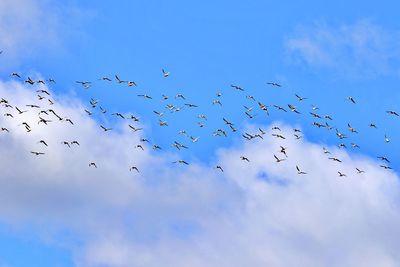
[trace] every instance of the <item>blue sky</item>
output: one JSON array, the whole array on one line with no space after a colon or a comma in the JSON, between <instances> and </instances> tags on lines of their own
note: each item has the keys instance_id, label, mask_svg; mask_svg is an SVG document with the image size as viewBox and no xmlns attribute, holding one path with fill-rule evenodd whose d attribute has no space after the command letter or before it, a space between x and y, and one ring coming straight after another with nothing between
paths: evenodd
<instances>
[{"instance_id":1,"label":"blue sky","mask_svg":"<svg viewBox=\"0 0 400 267\"><path fill-rule=\"evenodd\" d=\"M154 183L158 185L148 191L160 193L160 202L152 204L161 210L166 204L172 215L160 215L165 224L145 228L147 222L156 222L157 214L146 214L144 220L132 218L120 210L132 210L140 215L149 204L143 199L143 206L110 206L110 214L115 212L121 223L107 222L105 225L118 228L119 224L143 226L145 234L127 231L125 228L111 237L114 244L127 244L127 251L140 245L150 246L150 251L167 254L159 243L151 250L152 238L168 243L170 236L176 237L171 243L177 245L208 223L182 211L193 206L171 205L164 193L181 189L179 182L170 177L180 177L181 174L176 165L164 170L171 158L175 160L179 157L197 165L202 170L191 170L181 175L210 176L207 168L216 162L228 161L229 155L238 151L253 151L255 148L245 145L239 133L232 134L221 118L231 120L240 133L257 125L269 131L273 124L291 130L292 127L301 128L302 134L309 144L299 158L307 158L316 146L330 147L333 150L340 143L333 130L319 129L311 125L314 120L309 114L312 105L320 107L314 112L335 118L330 123L350 137L343 141L349 148L341 152L356 162L365 160L367 166L373 162L379 167L377 156L386 155L391 161L392 172L388 176L396 176L400 167L400 158L396 152L399 144L400 118L386 114L387 109L399 112L400 92L397 87L400 79L400 28L398 27L398 4L396 1L381 1L378 5L370 1L58 1L22 0L19 4L9 0L0 5L0 78L3 84L11 81L10 72L19 72L22 76L53 78L58 82L48 87L62 104L60 108L71 110L71 98L90 109L91 97L109 111L140 116L142 125L147 129L143 135L164 150L158 154L150 151L143 159L144 165L154 163L154 170L160 170L161 182L150 179L138 187ZM85 229L90 228L82 218L82 228L54 214L41 220L30 214L10 219L8 213L0 214L0 266L146 266L138 263L125 264L121 255L109 257L114 260L92 260L93 251L107 250L108 243L102 249L90 247L102 236ZM226 181L228 189L222 190L234 204L243 199L230 196L239 190L244 195L254 194L232 177L222 181L211 181L198 192L199 198L220 206L222 201L213 195L209 199L205 188L218 183L216 193ZM79 120L88 124L88 133L95 133L91 123L106 124L117 129L110 138L126 139L121 120L97 113L93 121L80 117L83 108L74 111ZM98 80L102 76L113 78L116 73L123 79L136 81L137 87L129 87ZM171 115L164 107L168 102L183 108L186 102L198 105L198 108L186 108ZM274 168L259 166L273 179L283 179L276 184L286 184L286 174L279 175ZM295 104L302 114L278 112L272 105L276 104L287 109L287 104ZM269 106L270 116L266 116L254 101L245 98L248 94ZM152 111L164 111L164 118L170 126L158 127L158 118ZM178 153L171 145L176 140L191 147ZM212 137L212 132L222 127L229 132L228 137ZM177 133L183 129L200 140L197 144ZM245 115L243 105L254 108L255 118L250 120ZM84 89L74 81L88 80L93 82L92 88ZM200 235L193 234L198 242L217 244ZM237 210L224 207L218 214L234 214ZM110 167L108 175L125 177ZM136 96L144 93L154 98L148 101ZM282 84L281 89L266 84L273 81ZM245 92L236 91L229 85L240 85ZM353 134L347 128L349 122L359 133ZM167 79L162 76L162 67L171 73ZM208 217L215 211L200 207ZM309 98L299 103L294 94ZM181 93L188 99L173 99L176 94ZM224 106L220 107L211 103L218 98ZM352 149L350 143L355 141L361 149ZM129 240L123 240L119 235L128 232ZM353 104L345 98L352 95L357 104ZM200 114L207 115L207 121L195 117ZM108 216L107 210L92 217ZM75 195L64 193L66 202ZM69 214L81 218L80 210ZM372 129L367 125L374 122L379 128ZM161 95L169 95L169 100L163 101ZM399 266L396 257L391 266ZM385 144L385 134L392 140ZM205 127L198 127L197 122L205 123ZM42 230L51 225L50 233ZM169 257L165 258L172 264L175 261ZM38 210L48 211L38 204ZM215 96L218 91L224 94L220 97ZM398 203L397 197L388 201ZM125 181L115 188L123 188ZM155 229L155 237L148 233ZM104 225L93 227L102 230Z\"/></svg>"}]
</instances>

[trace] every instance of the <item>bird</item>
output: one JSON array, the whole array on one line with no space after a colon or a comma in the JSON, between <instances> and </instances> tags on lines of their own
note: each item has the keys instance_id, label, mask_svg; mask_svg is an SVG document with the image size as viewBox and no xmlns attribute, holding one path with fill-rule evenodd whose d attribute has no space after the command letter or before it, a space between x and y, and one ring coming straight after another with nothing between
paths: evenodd
<instances>
[{"instance_id":1,"label":"bird","mask_svg":"<svg viewBox=\"0 0 400 267\"><path fill-rule=\"evenodd\" d=\"M69 147L70 149L70 145L68 141L65 141L61 142L61 143Z\"/></svg>"},{"instance_id":2,"label":"bird","mask_svg":"<svg viewBox=\"0 0 400 267\"><path fill-rule=\"evenodd\" d=\"M321 119L321 116L313 112L309 112L314 118L318 118Z\"/></svg>"},{"instance_id":3,"label":"bird","mask_svg":"<svg viewBox=\"0 0 400 267\"><path fill-rule=\"evenodd\" d=\"M133 86L137 86L137 83L133 81L128 81L127 84L129 87Z\"/></svg>"},{"instance_id":4,"label":"bird","mask_svg":"<svg viewBox=\"0 0 400 267\"><path fill-rule=\"evenodd\" d=\"M29 104L31 105L26 105L27 107L36 108L40 108L40 106L36 105L35 105Z\"/></svg>"},{"instance_id":5,"label":"bird","mask_svg":"<svg viewBox=\"0 0 400 267\"><path fill-rule=\"evenodd\" d=\"M218 165L214 168L221 170L219 171L224 172L223 168L219 165Z\"/></svg>"},{"instance_id":6,"label":"bird","mask_svg":"<svg viewBox=\"0 0 400 267\"><path fill-rule=\"evenodd\" d=\"M275 158L277 163L284 161L286 160L284 159L279 159L275 154L274 157Z\"/></svg>"},{"instance_id":7,"label":"bird","mask_svg":"<svg viewBox=\"0 0 400 267\"><path fill-rule=\"evenodd\" d=\"M272 86L275 87L281 87L281 84L274 82L267 82L267 84Z\"/></svg>"},{"instance_id":8,"label":"bird","mask_svg":"<svg viewBox=\"0 0 400 267\"><path fill-rule=\"evenodd\" d=\"M253 109L253 107L242 106L246 109L246 112L251 112Z\"/></svg>"},{"instance_id":9,"label":"bird","mask_svg":"<svg viewBox=\"0 0 400 267\"><path fill-rule=\"evenodd\" d=\"M230 122L230 121L223 117L223 122L224 120L225 124L229 125L233 125L234 124Z\"/></svg>"},{"instance_id":10,"label":"bird","mask_svg":"<svg viewBox=\"0 0 400 267\"><path fill-rule=\"evenodd\" d=\"M296 164L296 169L298 174L301 175L308 174L305 172L300 170L300 169Z\"/></svg>"},{"instance_id":11,"label":"bird","mask_svg":"<svg viewBox=\"0 0 400 267\"><path fill-rule=\"evenodd\" d=\"M355 143L351 143L352 148L360 148L360 146L359 145Z\"/></svg>"},{"instance_id":12,"label":"bird","mask_svg":"<svg viewBox=\"0 0 400 267\"><path fill-rule=\"evenodd\" d=\"M19 112L17 113L22 114L28 112L27 110L23 111L22 111L17 107L14 108Z\"/></svg>"},{"instance_id":13,"label":"bird","mask_svg":"<svg viewBox=\"0 0 400 267\"><path fill-rule=\"evenodd\" d=\"M47 120L39 116L39 119L38 124L42 123L46 125L50 122L51 122L51 120Z\"/></svg>"},{"instance_id":14,"label":"bird","mask_svg":"<svg viewBox=\"0 0 400 267\"><path fill-rule=\"evenodd\" d=\"M268 107L262 103L260 102L258 102L258 104L261 110L266 111L267 115L269 115Z\"/></svg>"},{"instance_id":15,"label":"bird","mask_svg":"<svg viewBox=\"0 0 400 267\"><path fill-rule=\"evenodd\" d=\"M110 131L113 129L111 128L107 128L102 125L99 126L105 131L105 132Z\"/></svg>"},{"instance_id":16,"label":"bird","mask_svg":"<svg viewBox=\"0 0 400 267\"><path fill-rule=\"evenodd\" d=\"M89 81L76 81L76 83L78 83L82 85L83 86L91 84L91 82Z\"/></svg>"},{"instance_id":17,"label":"bird","mask_svg":"<svg viewBox=\"0 0 400 267\"><path fill-rule=\"evenodd\" d=\"M123 83L127 83L127 81L121 80L118 75L116 75L114 76L117 81L119 84Z\"/></svg>"},{"instance_id":18,"label":"bird","mask_svg":"<svg viewBox=\"0 0 400 267\"><path fill-rule=\"evenodd\" d=\"M256 101L257 100L253 97L255 96L249 95L247 95L246 98L252 100L252 101Z\"/></svg>"},{"instance_id":19,"label":"bird","mask_svg":"<svg viewBox=\"0 0 400 267\"><path fill-rule=\"evenodd\" d=\"M346 177L347 175L339 171L338 170L339 177Z\"/></svg>"},{"instance_id":20,"label":"bird","mask_svg":"<svg viewBox=\"0 0 400 267\"><path fill-rule=\"evenodd\" d=\"M302 101L307 99L309 98L298 96L300 95L295 94L296 98L300 101Z\"/></svg>"},{"instance_id":21,"label":"bird","mask_svg":"<svg viewBox=\"0 0 400 267\"><path fill-rule=\"evenodd\" d=\"M90 162L89 165L89 167L93 167L97 168L97 167L96 163L92 162Z\"/></svg>"},{"instance_id":22,"label":"bird","mask_svg":"<svg viewBox=\"0 0 400 267\"><path fill-rule=\"evenodd\" d=\"M286 148L282 146L279 147L281 148L280 152L286 156L284 157L288 157L286 152Z\"/></svg>"},{"instance_id":23,"label":"bird","mask_svg":"<svg viewBox=\"0 0 400 267\"><path fill-rule=\"evenodd\" d=\"M279 134L272 134L272 136L282 139L287 139L285 137Z\"/></svg>"},{"instance_id":24,"label":"bird","mask_svg":"<svg viewBox=\"0 0 400 267\"><path fill-rule=\"evenodd\" d=\"M387 157L383 156L378 156L377 158L383 161L387 161L385 162L390 163L389 159Z\"/></svg>"},{"instance_id":25,"label":"bird","mask_svg":"<svg viewBox=\"0 0 400 267\"><path fill-rule=\"evenodd\" d=\"M356 168L358 174L364 173L366 172L358 168Z\"/></svg>"},{"instance_id":26,"label":"bird","mask_svg":"<svg viewBox=\"0 0 400 267\"><path fill-rule=\"evenodd\" d=\"M233 84L229 85L236 90L240 91L244 91L245 90L241 87L237 85L231 85Z\"/></svg>"},{"instance_id":27,"label":"bird","mask_svg":"<svg viewBox=\"0 0 400 267\"><path fill-rule=\"evenodd\" d=\"M358 133L356 129L354 128L348 123L348 125L347 123L350 132L354 133Z\"/></svg>"},{"instance_id":28,"label":"bird","mask_svg":"<svg viewBox=\"0 0 400 267\"><path fill-rule=\"evenodd\" d=\"M102 77L98 79L100 80L112 82L110 81L113 81L109 78L105 76Z\"/></svg>"},{"instance_id":29,"label":"bird","mask_svg":"<svg viewBox=\"0 0 400 267\"><path fill-rule=\"evenodd\" d=\"M342 162L340 159L333 157L331 157L327 158L340 163Z\"/></svg>"},{"instance_id":30,"label":"bird","mask_svg":"<svg viewBox=\"0 0 400 267\"><path fill-rule=\"evenodd\" d=\"M128 124L129 128L131 128L134 132L142 130L144 128L137 128L129 124L129 126Z\"/></svg>"},{"instance_id":31,"label":"bird","mask_svg":"<svg viewBox=\"0 0 400 267\"><path fill-rule=\"evenodd\" d=\"M346 98L354 104L356 104L356 103L353 97L351 96L349 96Z\"/></svg>"},{"instance_id":32,"label":"bird","mask_svg":"<svg viewBox=\"0 0 400 267\"><path fill-rule=\"evenodd\" d=\"M117 112L118 113L112 113L111 115L119 117L123 119L125 119L125 118L122 114Z\"/></svg>"},{"instance_id":33,"label":"bird","mask_svg":"<svg viewBox=\"0 0 400 267\"><path fill-rule=\"evenodd\" d=\"M190 107L190 108L195 107L199 107L197 105L188 103L186 103L183 105Z\"/></svg>"},{"instance_id":34,"label":"bird","mask_svg":"<svg viewBox=\"0 0 400 267\"><path fill-rule=\"evenodd\" d=\"M249 114L246 110L245 114L250 118L248 119L253 119L256 115L257 114L253 115Z\"/></svg>"},{"instance_id":35,"label":"bird","mask_svg":"<svg viewBox=\"0 0 400 267\"><path fill-rule=\"evenodd\" d=\"M67 118L66 117L65 121L71 123L69 124L74 125L73 121L71 119Z\"/></svg>"},{"instance_id":36,"label":"bird","mask_svg":"<svg viewBox=\"0 0 400 267\"><path fill-rule=\"evenodd\" d=\"M41 140L37 143L40 143L46 146L48 146L48 144L43 140Z\"/></svg>"},{"instance_id":37,"label":"bird","mask_svg":"<svg viewBox=\"0 0 400 267\"><path fill-rule=\"evenodd\" d=\"M336 134L339 138L340 139L347 138L347 136L339 132L339 131L336 127Z\"/></svg>"},{"instance_id":38,"label":"bird","mask_svg":"<svg viewBox=\"0 0 400 267\"><path fill-rule=\"evenodd\" d=\"M313 111L314 110L319 110L319 107L315 106L316 105L311 105Z\"/></svg>"},{"instance_id":39,"label":"bird","mask_svg":"<svg viewBox=\"0 0 400 267\"><path fill-rule=\"evenodd\" d=\"M244 161L250 162L250 161L247 157L243 156L240 156L240 159Z\"/></svg>"},{"instance_id":40,"label":"bird","mask_svg":"<svg viewBox=\"0 0 400 267\"><path fill-rule=\"evenodd\" d=\"M41 89L36 91L36 92L42 93L47 95L51 95L50 94L47 90Z\"/></svg>"},{"instance_id":41,"label":"bird","mask_svg":"<svg viewBox=\"0 0 400 267\"><path fill-rule=\"evenodd\" d=\"M17 77L21 79L21 77L18 73L14 72L10 75L13 76Z\"/></svg>"},{"instance_id":42,"label":"bird","mask_svg":"<svg viewBox=\"0 0 400 267\"><path fill-rule=\"evenodd\" d=\"M129 171L130 169L130 171L135 170L139 173L139 169L135 166L131 166L133 167L130 167Z\"/></svg>"},{"instance_id":43,"label":"bird","mask_svg":"<svg viewBox=\"0 0 400 267\"><path fill-rule=\"evenodd\" d=\"M390 110L385 112L389 113L388 114L396 116L400 116L399 115L397 112Z\"/></svg>"},{"instance_id":44,"label":"bird","mask_svg":"<svg viewBox=\"0 0 400 267\"><path fill-rule=\"evenodd\" d=\"M392 169L390 166L382 165L379 166L385 169Z\"/></svg>"},{"instance_id":45,"label":"bird","mask_svg":"<svg viewBox=\"0 0 400 267\"><path fill-rule=\"evenodd\" d=\"M345 144L342 143L337 146L340 148L347 148Z\"/></svg>"},{"instance_id":46,"label":"bird","mask_svg":"<svg viewBox=\"0 0 400 267\"><path fill-rule=\"evenodd\" d=\"M31 151L31 154L33 154L37 156L46 154L43 152L41 152Z\"/></svg>"},{"instance_id":47,"label":"bird","mask_svg":"<svg viewBox=\"0 0 400 267\"><path fill-rule=\"evenodd\" d=\"M205 115L201 114L200 113L197 117L200 119L208 120L207 119L207 117Z\"/></svg>"},{"instance_id":48,"label":"bird","mask_svg":"<svg viewBox=\"0 0 400 267\"><path fill-rule=\"evenodd\" d=\"M220 100L213 100L212 104L214 105L218 104L218 105L222 106L222 104Z\"/></svg>"},{"instance_id":49,"label":"bird","mask_svg":"<svg viewBox=\"0 0 400 267\"><path fill-rule=\"evenodd\" d=\"M161 126L168 126L168 123L165 121L159 120L158 124Z\"/></svg>"},{"instance_id":50,"label":"bird","mask_svg":"<svg viewBox=\"0 0 400 267\"><path fill-rule=\"evenodd\" d=\"M176 163L188 165L190 164L184 160L178 160L176 161L175 161L172 163Z\"/></svg>"},{"instance_id":51,"label":"bird","mask_svg":"<svg viewBox=\"0 0 400 267\"><path fill-rule=\"evenodd\" d=\"M301 139L302 137L302 136L295 134L294 133L295 139Z\"/></svg>"},{"instance_id":52,"label":"bird","mask_svg":"<svg viewBox=\"0 0 400 267\"><path fill-rule=\"evenodd\" d=\"M373 123L370 123L369 126L371 128L375 128L376 130L377 126Z\"/></svg>"},{"instance_id":53,"label":"bird","mask_svg":"<svg viewBox=\"0 0 400 267\"><path fill-rule=\"evenodd\" d=\"M179 93L175 95L175 99L180 98L184 100L186 100L185 96L183 94Z\"/></svg>"},{"instance_id":54,"label":"bird","mask_svg":"<svg viewBox=\"0 0 400 267\"><path fill-rule=\"evenodd\" d=\"M157 116L161 117L165 114L164 113L156 111L153 111L153 114L154 112Z\"/></svg>"},{"instance_id":55,"label":"bird","mask_svg":"<svg viewBox=\"0 0 400 267\"><path fill-rule=\"evenodd\" d=\"M30 83L28 84L33 85L35 82L29 77L28 76L27 80L23 81L26 83Z\"/></svg>"},{"instance_id":56,"label":"bird","mask_svg":"<svg viewBox=\"0 0 400 267\"><path fill-rule=\"evenodd\" d=\"M190 140L191 139L193 143L198 142L198 141L200 137L196 137L190 136Z\"/></svg>"},{"instance_id":57,"label":"bird","mask_svg":"<svg viewBox=\"0 0 400 267\"><path fill-rule=\"evenodd\" d=\"M163 69L161 69L163 77L165 78L169 76L170 74L170 72L168 72Z\"/></svg>"},{"instance_id":58,"label":"bird","mask_svg":"<svg viewBox=\"0 0 400 267\"><path fill-rule=\"evenodd\" d=\"M136 96L141 97L142 97L146 99L152 99L152 97L148 95L144 94L140 94Z\"/></svg>"},{"instance_id":59,"label":"bird","mask_svg":"<svg viewBox=\"0 0 400 267\"><path fill-rule=\"evenodd\" d=\"M296 108L294 105L288 104L288 106L290 110L291 111L298 114L301 114Z\"/></svg>"},{"instance_id":60,"label":"bird","mask_svg":"<svg viewBox=\"0 0 400 267\"><path fill-rule=\"evenodd\" d=\"M281 111L286 112L288 111L282 107L277 105L272 105L277 109Z\"/></svg>"}]
</instances>

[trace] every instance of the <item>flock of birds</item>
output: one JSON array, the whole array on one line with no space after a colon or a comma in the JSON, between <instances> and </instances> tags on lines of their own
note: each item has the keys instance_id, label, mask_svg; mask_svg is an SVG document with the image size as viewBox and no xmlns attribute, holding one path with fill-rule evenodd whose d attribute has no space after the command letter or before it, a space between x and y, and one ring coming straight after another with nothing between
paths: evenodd
<instances>
[{"instance_id":1,"label":"flock of birds","mask_svg":"<svg viewBox=\"0 0 400 267\"><path fill-rule=\"evenodd\" d=\"M0 98L0 105L5 111L4 116L10 119L18 120L18 115L28 112L37 112L38 116L37 124L42 124L47 125L55 121L62 121L74 125L73 119L64 116L50 107L56 102L52 99L49 91L41 87L37 87L37 103L29 103L23 108L15 106L10 99ZM357 134L358 132L349 122L347 125L348 133L342 132L337 128L329 124L334 119L330 116L317 114L319 109L317 106L312 106L311 110L305 115L313 117L312 125L318 128L324 128L328 130L333 130L339 140L347 139L349 135ZM166 104L164 112L153 110L154 114L158 117L158 126L165 127L169 125L163 118L165 112L179 112L187 108L198 108L197 104L189 103L184 94L177 94L172 98L183 101L183 106L177 106L173 104ZM270 106L258 101L253 95L246 95L246 99L253 101L256 107L268 116L271 108L273 108L280 112L291 112L297 114L302 114L294 104L288 104L285 106L274 105ZM223 116L222 120L225 126L217 129L211 133L214 136L227 136L228 132L237 133L238 131L233 123ZM39 80L34 80L29 77L23 79L19 73L13 72L11 76L26 84L33 86L36 84L41 84L49 86L56 83L55 79ZM138 117L131 115L127 115L117 112L110 115L121 119L133 121L127 126L134 132L140 131L144 129L131 124L140 121ZM130 87L137 86L135 81L121 79L117 74L112 78L104 76L98 79L105 82L113 82ZM248 141L259 139L264 139L267 133L264 129L259 128L257 132L251 133L246 132L240 133L243 138ZM272 155L277 164L284 162L288 158L289 152L288 147L280 146L280 149ZM92 98L90 101L90 108L84 109L87 115L91 117L98 106L101 113L106 115L107 111L104 107L99 106L99 101ZM278 125L271 128L271 137L283 140L290 137L284 135ZM253 119L255 115L253 107L243 106L243 112L248 119ZM389 165L390 161L386 156L377 156L381 161L380 167L386 169L392 169ZM328 159L341 164L342 160L334 156L324 147L322 153L327 155ZM192 143L198 142L199 138L188 134L186 130L180 130L178 135L183 135L188 137ZM222 106L221 98L223 94L217 91L215 99L212 101L212 105ZM61 144L69 147L81 145L77 139L70 141L62 141ZM90 81L75 81L85 89L90 89L94 83ZM204 123L208 118L204 115L199 113L197 123L199 127L204 127ZM27 122L18 122L24 129L28 133L33 130L33 126ZM149 140L142 138L135 148L144 150ZM294 128L292 137L298 140L302 138L302 130ZM185 149L189 147L175 140L172 145L178 150ZM295 170L298 175L306 175L307 173L299 165L295 165ZM230 84L232 90L243 92L246 90L238 85ZM250 163L252 158L242 155L238 160ZM173 162L175 164L189 165L190 163L185 160L181 159ZM272 87L279 88L283 86L276 82L268 82L267 85ZM29 151L33 156L40 156L46 153L42 151ZM385 112L391 116L400 117L396 111L389 110ZM0 126L0 133L11 133L10 129ZM154 98L146 94L138 94L137 96L149 100ZM308 99L295 93L298 103ZM161 73L164 78L168 78L171 73L162 69ZM98 126L105 132L113 131L112 127ZM356 101L351 95L346 99L351 104L355 105ZM92 168L98 168L97 162L88 162L88 166ZM130 166L129 171L141 172L137 166ZM339 169L337 173L339 177L344 177L348 175ZM49 146L46 140L38 140L38 142L45 147ZM224 173L224 166L216 165L215 169ZM159 145L154 144L150 147L155 150L162 149ZM167 101L170 97L164 94L161 96L163 101ZM354 171L359 174L364 173L364 170L357 168ZM360 148L356 143L351 143L351 148ZM386 143L390 143L390 138L385 135L384 139ZM369 128L378 128L374 123L370 123ZM346 144L340 143L338 148L346 148Z\"/></svg>"}]
</instances>

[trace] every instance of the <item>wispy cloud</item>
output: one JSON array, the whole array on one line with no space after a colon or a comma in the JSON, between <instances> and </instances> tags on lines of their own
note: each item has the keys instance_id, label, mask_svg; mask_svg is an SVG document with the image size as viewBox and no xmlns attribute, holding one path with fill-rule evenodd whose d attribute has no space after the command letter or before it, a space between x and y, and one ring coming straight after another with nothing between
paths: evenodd
<instances>
[{"instance_id":1,"label":"wispy cloud","mask_svg":"<svg viewBox=\"0 0 400 267\"><path fill-rule=\"evenodd\" d=\"M285 44L289 56L292 61L300 64L304 64L313 69L327 69L347 78L361 78L365 79L374 78L384 75L398 75L400 68L400 31L386 29L378 25L368 21L359 21L353 24L332 25L325 23L315 23L309 26L301 26L296 29L293 34L286 39Z\"/></svg>"},{"instance_id":2,"label":"wispy cloud","mask_svg":"<svg viewBox=\"0 0 400 267\"><path fill-rule=\"evenodd\" d=\"M188 166L173 166L174 154L155 154L148 148L143 151L134 148L142 136L127 130L126 124L121 124L110 134L102 132L98 124L83 112L83 103L71 97L52 94L58 101L52 108L62 116L71 118L76 125L55 121L46 126L37 124L37 114L32 111L19 115L11 109L15 116L14 120L0 115L0 126L9 128L11 133L0 133L1 162L0 191L0 222L10 225L30 225L48 237L67 229L82 244L77 247L73 244L66 246L73 252L77 266L219 266L298 266L300 262L306 266L397 266L400 258L397 252L400 242L399 178L396 173L379 168L373 159L351 156L341 149L329 148L333 155L343 159L343 164L333 162L325 156L320 145L288 138L282 141L265 136L264 140L243 143L216 152L216 163L224 167L223 173L204 163L194 162ZM21 107L34 103L45 106L29 88L14 82L1 82L0 96L10 100L10 104ZM288 159L278 165L272 155L280 150L280 145L287 147ZM60 141L77 139L82 146L72 148L64 147ZM41 158L30 155L29 151L34 149L47 152ZM24 120L33 126L29 134L20 125ZM292 131L288 125L281 125L282 134L289 136ZM129 165L139 166L141 173L129 172ZM294 165L299 165L308 175L298 175ZM49 141L48 149L37 143L41 138ZM89 161L97 161L98 169L88 167ZM241 155L248 156L250 163L239 161ZM345 178L338 178L337 170L348 174ZM365 170L365 174L356 174L355 167ZM55 244L63 241L54 237Z\"/></svg>"},{"instance_id":3,"label":"wispy cloud","mask_svg":"<svg viewBox=\"0 0 400 267\"><path fill-rule=\"evenodd\" d=\"M10 0L4 0L0 2L0 50L4 50L3 57L3 62L5 57L8 63L13 60L29 57L37 53L43 55L43 53L49 50L63 47L66 37L76 33L78 28L78 23L81 24L84 20L83 12L72 6L52 1L42 0L20 0L16 1ZM93 15L89 11L89 16Z\"/></svg>"}]
</instances>

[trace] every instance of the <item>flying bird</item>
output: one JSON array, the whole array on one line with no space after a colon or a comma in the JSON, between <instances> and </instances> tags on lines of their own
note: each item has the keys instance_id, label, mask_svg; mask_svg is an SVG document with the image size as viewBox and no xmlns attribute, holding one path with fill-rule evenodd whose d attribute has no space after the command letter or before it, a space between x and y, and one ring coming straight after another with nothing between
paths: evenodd
<instances>
[{"instance_id":1,"label":"flying bird","mask_svg":"<svg viewBox=\"0 0 400 267\"><path fill-rule=\"evenodd\" d=\"M131 171L134 170L138 173L139 173L139 171L137 167L136 166L132 166L132 168L131 166L129 170Z\"/></svg>"},{"instance_id":2,"label":"flying bird","mask_svg":"<svg viewBox=\"0 0 400 267\"><path fill-rule=\"evenodd\" d=\"M105 132L110 131L113 129L111 128L107 128L102 125L99 126L105 131Z\"/></svg>"},{"instance_id":3,"label":"flying bird","mask_svg":"<svg viewBox=\"0 0 400 267\"><path fill-rule=\"evenodd\" d=\"M163 76L164 77L166 78L167 77L170 75L170 72L168 72L163 69L161 69Z\"/></svg>"},{"instance_id":4,"label":"flying bird","mask_svg":"<svg viewBox=\"0 0 400 267\"><path fill-rule=\"evenodd\" d=\"M365 171L358 168L356 168L358 174L365 173Z\"/></svg>"},{"instance_id":5,"label":"flying bird","mask_svg":"<svg viewBox=\"0 0 400 267\"><path fill-rule=\"evenodd\" d=\"M31 153L37 156L42 155L44 155L46 153L42 152L31 151Z\"/></svg>"},{"instance_id":6,"label":"flying bird","mask_svg":"<svg viewBox=\"0 0 400 267\"><path fill-rule=\"evenodd\" d=\"M89 162L89 167L93 167L97 168L97 167L96 163L92 162L90 164Z\"/></svg>"},{"instance_id":7,"label":"flying bird","mask_svg":"<svg viewBox=\"0 0 400 267\"><path fill-rule=\"evenodd\" d=\"M282 86L278 83L274 82L267 82L267 84L272 86L275 87L280 87Z\"/></svg>"},{"instance_id":8,"label":"flying bird","mask_svg":"<svg viewBox=\"0 0 400 267\"><path fill-rule=\"evenodd\" d=\"M308 174L305 172L300 170L300 169L296 164L296 169L298 174L301 175Z\"/></svg>"},{"instance_id":9,"label":"flying bird","mask_svg":"<svg viewBox=\"0 0 400 267\"><path fill-rule=\"evenodd\" d=\"M176 160L178 161L174 161L173 163L177 163L182 164L189 165L189 163L183 160Z\"/></svg>"},{"instance_id":10,"label":"flying bird","mask_svg":"<svg viewBox=\"0 0 400 267\"><path fill-rule=\"evenodd\" d=\"M235 89L236 90L240 91L244 91L245 90L241 87L237 85L232 85L231 83L231 87Z\"/></svg>"},{"instance_id":11,"label":"flying bird","mask_svg":"<svg viewBox=\"0 0 400 267\"><path fill-rule=\"evenodd\" d=\"M356 104L356 103L353 97L351 96L350 96L346 98L354 104Z\"/></svg>"},{"instance_id":12,"label":"flying bird","mask_svg":"<svg viewBox=\"0 0 400 267\"><path fill-rule=\"evenodd\" d=\"M279 159L275 154L274 157L275 158L277 163L284 161L286 160L284 159Z\"/></svg>"},{"instance_id":13,"label":"flying bird","mask_svg":"<svg viewBox=\"0 0 400 267\"><path fill-rule=\"evenodd\" d=\"M247 157L243 156L240 156L240 159L244 161L250 162L250 161Z\"/></svg>"},{"instance_id":14,"label":"flying bird","mask_svg":"<svg viewBox=\"0 0 400 267\"><path fill-rule=\"evenodd\" d=\"M219 171L224 172L223 168L219 165L218 165L214 168L221 170Z\"/></svg>"}]
</instances>

